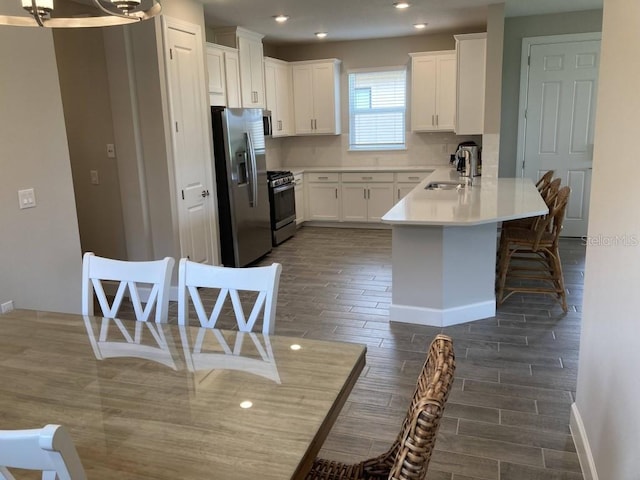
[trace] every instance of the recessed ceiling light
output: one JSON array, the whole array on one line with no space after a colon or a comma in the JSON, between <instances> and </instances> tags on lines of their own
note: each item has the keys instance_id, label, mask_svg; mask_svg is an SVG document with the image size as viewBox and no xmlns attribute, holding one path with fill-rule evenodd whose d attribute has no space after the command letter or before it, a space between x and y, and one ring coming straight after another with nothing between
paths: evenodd
<instances>
[{"instance_id":1,"label":"recessed ceiling light","mask_svg":"<svg viewBox=\"0 0 640 480\"><path fill-rule=\"evenodd\" d=\"M302 348L301 345L297 344L292 344L290 347L290 349L296 351L301 349Z\"/></svg>"},{"instance_id":2,"label":"recessed ceiling light","mask_svg":"<svg viewBox=\"0 0 640 480\"><path fill-rule=\"evenodd\" d=\"M240 407L244 409L252 408L253 404L252 402L247 400L240 403Z\"/></svg>"},{"instance_id":3,"label":"recessed ceiling light","mask_svg":"<svg viewBox=\"0 0 640 480\"><path fill-rule=\"evenodd\" d=\"M414 28L421 30L421 29L425 29L427 25L426 23L416 23L418 24L414 24Z\"/></svg>"},{"instance_id":4,"label":"recessed ceiling light","mask_svg":"<svg viewBox=\"0 0 640 480\"><path fill-rule=\"evenodd\" d=\"M273 17L277 23L283 23L285 22L290 18L288 15L281 14Z\"/></svg>"},{"instance_id":5,"label":"recessed ceiling light","mask_svg":"<svg viewBox=\"0 0 640 480\"><path fill-rule=\"evenodd\" d=\"M326 32L316 32L315 35L316 37L321 39L327 37L328 33Z\"/></svg>"},{"instance_id":6,"label":"recessed ceiling light","mask_svg":"<svg viewBox=\"0 0 640 480\"><path fill-rule=\"evenodd\" d=\"M405 1L401 1L393 4L395 8L400 9L405 9L409 7L411 5L407 2Z\"/></svg>"}]
</instances>

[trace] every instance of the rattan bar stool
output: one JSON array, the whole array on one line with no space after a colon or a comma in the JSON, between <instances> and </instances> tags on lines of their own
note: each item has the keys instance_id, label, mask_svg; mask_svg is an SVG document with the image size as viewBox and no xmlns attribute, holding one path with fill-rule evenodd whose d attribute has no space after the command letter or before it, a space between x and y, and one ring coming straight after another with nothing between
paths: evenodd
<instances>
[{"instance_id":1,"label":"rattan bar stool","mask_svg":"<svg viewBox=\"0 0 640 480\"><path fill-rule=\"evenodd\" d=\"M550 209L560 188L561 182L560 177L547 182L543 187L538 189L548 208ZM518 228L534 228L537 221L538 221L545 216L536 216L527 218L511 220L503 222L502 229L517 227Z\"/></svg>"},{"instance_id":2,"label":"rattan bar stool","mask_svg":"<svg viewBox=\"0 0 640 480\"><path fill-rule=\"evenodd\" d=\"M455 366L455 360L452 341L450 337L438 334L431 344L426 361L419 376L413 397L398 437L389 450L380 456L354 464L348 464L322 459L316 459L306 480L383 480L425 480L430 458L433 450L440 421L453 381Z\"/></svg>"},{"instance_id":3,"label":"rattan bar stool","mask_svg":"<svg viewBox=\"0 0 640 480\"><path fill-rule=\"evenodd\" d=\"M551 207L549 214L538 220L533 228L508 228L503 231L500 242L498 261L496 285L497 304L500 305L514 293L552 294L560 302L564 312L568 311L563 275L558 246L560 233L562 226L571 189L566 186L559 190Z\"/></svg>"}]
</instances>

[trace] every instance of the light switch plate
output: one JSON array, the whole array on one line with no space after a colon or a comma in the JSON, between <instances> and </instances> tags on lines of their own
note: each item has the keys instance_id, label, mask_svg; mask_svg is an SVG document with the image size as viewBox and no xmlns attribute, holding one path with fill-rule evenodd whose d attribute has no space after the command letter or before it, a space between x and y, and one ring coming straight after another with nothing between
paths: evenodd
<instances>
[{"instance_id":1,"label":"light switch plate","mask_svg":"<svg viewBox=\"0 0 640 480\"><path fill-rule=\"evenodd\" d=\"M18 190L19 204L20 209L32 208L36 206L36 202L34 188Z\"/></svg>"},{"instance_id":2,"label":"light switch plate","mask_svg":"<svg viewBox=\"0 0 640 480\"><path fill-rule=\"evenodd\" d=\"M99 175L97 170L90 170L90 174L91 184L94 185L99 185Z\"/></svg>"},{"instance_id":3,"label":"light switch plate","mask_svg":"<svg viewBox=\"0 0 640 480\"><path fill-rule=\"evenodd\" d=\"M113 144L108 144L106 145L107 157L110 158L116 158L115 147L115 145Z\"/></svg>"}]
</instances>

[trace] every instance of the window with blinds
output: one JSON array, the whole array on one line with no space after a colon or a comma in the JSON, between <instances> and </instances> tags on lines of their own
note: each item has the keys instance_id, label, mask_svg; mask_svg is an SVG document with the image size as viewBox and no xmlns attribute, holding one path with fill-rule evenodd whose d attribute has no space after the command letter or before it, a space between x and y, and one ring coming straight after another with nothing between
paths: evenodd
<instances>
[{"instance_id":1,"label":"window with blinds","mask_svg":"<svg viewBox=\"0 0 640 480\"><path fill-rule=\"evenodd\" d=\"M374 150L405 149L406 74L405 67L399 67L373 71L356 71L349 74L350 150Z\"/></svg>"}]
</instances>

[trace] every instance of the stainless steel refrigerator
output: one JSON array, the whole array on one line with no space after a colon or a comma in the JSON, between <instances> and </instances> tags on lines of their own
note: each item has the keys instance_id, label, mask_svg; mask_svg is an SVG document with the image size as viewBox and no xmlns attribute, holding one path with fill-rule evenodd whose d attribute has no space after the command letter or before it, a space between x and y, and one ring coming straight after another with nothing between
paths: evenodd
<instances>
[{"instance_id":1,"label":"stainless steel refrigerator","mask_svg":"<svg viewBox=\"0 0 640 480\"><path fill-rule=\"evenodd\" d=\"M217 107L211 107L212 119L215 172L216 176L221 255L223 265L233 267L243 267L255 261L271 251L271 239L270 218L263 115L262 109L244 109Z\"/></svg>"}]
</instances>

